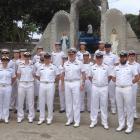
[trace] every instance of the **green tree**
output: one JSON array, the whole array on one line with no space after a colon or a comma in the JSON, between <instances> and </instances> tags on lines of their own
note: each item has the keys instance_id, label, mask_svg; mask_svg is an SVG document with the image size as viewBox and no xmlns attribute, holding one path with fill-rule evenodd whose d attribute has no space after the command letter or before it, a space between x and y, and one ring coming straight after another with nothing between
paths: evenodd
<instances>
[{"instance_id":1,"label":"green tree","mask_svg":"<svg viewBox=\"0 0 140 140\"><path fill-rule=\"evenodd\" d=\"M140 39L140 15L127 14L126 17L130 24L132 28L136 34L139 39Z\"/></svg>"},{"instance_id":2,"label":"green tree","mask_svg":"<svg viewBox=\"0 0 140 140\"><path fill-rule=\"evenodd\" d=\"M56 12L60 10L64 10L68 12L69 12L70 8L70 0L0 0L0 41L16 41L23 42L29 40L30 40L29 35L29 34L37 29L41 33L42 33ZM86 28L88 23L94 24L93 28L98 28L100 23L100 13L99 9L97 5L99 5L99 0L88 0L92 2L90 3L85 0L83 5L84 6L80 8L80 29L82 30ZM14 21L23 21L23 27L21 28L20 29Z\"/></svg>"},{"instance_id":3,"label":"green tree","mask_svg":"<svg viewBox=\"0 0 140 140\"><path fill-rule=\"evenodd\" d=\"M87 25L90 24L93 26L94 31L99 31L100 29L100 23L101 15L100 10L98 6L100 4L99 1L95 0L88 0L90 1L85 0L83 4L83 6L81 6L80 11L80 16L79 23L81 32L82 31L87 31Z\"/></svg>"}]
</instances>

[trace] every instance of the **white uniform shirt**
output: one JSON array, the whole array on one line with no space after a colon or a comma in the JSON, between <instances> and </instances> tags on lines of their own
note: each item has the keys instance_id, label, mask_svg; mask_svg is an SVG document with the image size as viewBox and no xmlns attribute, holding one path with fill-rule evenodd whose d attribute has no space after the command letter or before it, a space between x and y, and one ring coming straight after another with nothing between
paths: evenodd
<instances>
[{"instance_id":1,"label":"white uniform shirt","mask_svg":"<svg viewBox=\"0 0 140 140\"><path fill-rule=\"evenodd\" d=\"M112 71L116 63L119 63L119 59L117 55L116 55L111 52L107 54L106 52L103 56L103 63L109 66L110 71Z\"/></svg>"},{"instance_id":2,"label":"white uniform shirt","mask_svg":"<svg viewBox=\"0 0 140 140\"><path fill-rule=\"evenodd\" d=\"M34 64L40 61L40 56L36 54L33 58L33 62Z\"/></svg>"},{"instance_id":3,"label":"white uniform shirt","mask_svg":"<svg viewBox=\"0 0 140 140\"><path fill-rule=\"evenodd\" d=\"M76 55L76 57L79 61L83 61L83 53L80 51L78 51ZM91 55L88 57L91 58ZM85 52L90 53L88 51Z\"/></svg>"},{"instance_id":4,"label":"white uniform shirt","mask_svg":"<svg viewBox=\"0 0 140 140\"><path fill-rule=\"evenodd\" d=\"M30 64L30 63L27 65L24 64L26 63L21 63L23 64L19 64L18 68L17 73L21 75L19 81L26 82L33 82L34 81L34 77L35 71L34 65Z\"/></svg>"},{"instance_id":5,"label":"white uniform shirt","mask_svg":"<svg viewBox=\"0 0 140 140\"><path fill-rule=\"evenodd\" d=\"M40 77L40 81L43 82L55 82L56 76L60 74L58 69L55 65L51 64L47 65L44 64L37 70L36 75Z\"/></svg>"},{"instance_id":6,"label":"white uniform shirt","mask_svg":"<svg viewBox=\"0 0 140 140\"><path fill-rule=\"evenodd\" d=\"M13 61L11 59L8 63L8 68L11 68L15 70L15 65ZM0 68L2 68L2 61L0 59Z\"/></svg>"},{"instance_id":7,"label":"white uniform shirt","mask_svg":"<svg viewBox=\"0 0 140 140\"><path fill-rule=\"evenodd\" d=\"M21 65L25 63L25 60L23 60L19 59L16 63L16 64L18 68L20 64ZM31 60L28 61L30 62L28 63L33 64L33 61Z\"/></svg>"},{"instance_id":8,"label":"white uniform shirt","mask_svg":"<svg viewBox=\"0 0 140 140\"><path fill-rule=\"evenodd\" d=\"M14 60L16 59L12 59L13 64L14 62L14 64L15 69L14 67L15 71L16 73L20 60L21 59Z\"/></svg>"},{"instance_id":9,"label":"white uniform shirt","mask_svg":"<svg viewBox=\"0 0 140 140\"><path fill-rule=\"evenodd\" d=\"M87 78L88 78L89 70L90 72L92 65L93 67L93 63L92 62L85 64L86 63L82 63L83 70L84 70Z\"/></svg>"},{"instance_id":10,"label":"white uniform shirt","mask_svg":"<svg viewBox=\"0 0 140 140\"><path fill-rule=\"evenodd\" d=\"M127 64L123 65L119 64L117 67L116 65L111 75L114 77L116 77L116 86L131 86L132 84L133 77L137 75L138 73L136 69L132 69L132 67L131 66Z\"/></svg>"},{"instance_id":11,"label":"white uniform shirt","mask_svg":"<svg viewBox=\"0 0 140 140\"><path fill-rule=\"evenodd\" d=\"M11 84L11 79L16 77L15 72L12 68L7 68L5 69L1 67L0 70L0 84L3 84L6 85L4 84L9 85Z\"/></svg>"},{"instance_id":12,"label":"white uniform shirt","mask_svg":"<svg viewBox=\"0 0 140 140\"><path fill-rule=\"evenodd\" d=\"M107 65L103 64L99 66L99 65L96 64L92 66L89 72L88 76L91 77L92 77L92 82L95 86L104 87L102 86L107 86L108 84L108 78L110 75L109 71L109 67Z\"/></svg>"},{"instance_id":13,"label":"white uniform shirt","mask_svg":"<svg viewBox=\"0 0 140 140\"><path fill-rule=\"evenodd\" d=\"M59 67L62 63L62 59L64 55L64 52L62 51L58 52L52 52L52 62L55 66Z\"/></svg>"},{"instance_id":14,"label":"white uniform shirt","mask_svg":"<svg viewBox=\"0 0 140 140\"><path fill-rule=\"evenodd\" d=\"M109 66L114 66L114 64L119 63L119 59L117 55L116 55L111 52L107 54L107 53L104 54L103 59L104 64L105 64Z\"/></svg>"},{"instance_id":15,"label":"white uniform shirt","mask_svg":"<svg viewBox=\"0 0 140 140\"><path fill-rule=\"evenodd\" d=\"M34 64L35 70L36 73L37 71L43 64L44 63L42 63L38 62Z\"/></svg>"},{"instance_id":16,"label":"white uniform shirt","mask_svg":"<svg viewBox=\"0 0 140 140\"><path fill-rule=\"evenodd\" d=\"M129 60L128 63L132 68L132 69L137 70L138 74L140 74L140 64L135 61L133 63L129 63Z\"/></svg>"},{"instance_id":17,"label":"white uniform shirt","mask_svg":"<svg viewBox=\"0 0 140 140\"><path fill-rule=\"evenodd\" d=\"M64 63L64 67L63 71L65 74L65 80L80 80L81 78L81 73L85 71L84 70L82 66L82 62L77 60L76 58L74 62L70 62L69 60Z\"/></svg>"}]
</instances>

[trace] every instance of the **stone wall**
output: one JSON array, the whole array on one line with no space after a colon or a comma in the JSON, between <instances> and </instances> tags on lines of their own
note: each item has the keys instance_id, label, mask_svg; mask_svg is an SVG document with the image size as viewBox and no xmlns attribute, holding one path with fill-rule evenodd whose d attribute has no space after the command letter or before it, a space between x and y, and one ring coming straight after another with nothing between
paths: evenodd
<instances>
[{"instance_id":1,"label":"stone wall","mask_svg":"<svg viewBox=\"0 0 140 140\"><path fill-rule=\"evenodd\" d=\"M12 50L17 49L26 48L29 50L27 51L32 51L35 47L36 44L32 44L22 43L18 43L14 42L16 43L9 42L5 42L7 43L0 42L0 50L4 48L6 48L10 50L12 54Z\"/></svg>"}]
</instances>

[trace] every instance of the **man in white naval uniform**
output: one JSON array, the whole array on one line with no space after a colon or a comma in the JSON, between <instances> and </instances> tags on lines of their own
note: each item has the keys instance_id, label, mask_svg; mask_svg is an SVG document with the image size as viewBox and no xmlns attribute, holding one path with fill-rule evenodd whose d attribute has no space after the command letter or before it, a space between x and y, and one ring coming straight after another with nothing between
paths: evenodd
<instances>
[{"instance_id":1,"label":"man in white naval uniform","mask_svg":"<svg viewBox=\"0 0 140 140\"><path fill-rule=\"evenodd\" d=\"M1 50L2 57L3 56L11 58L10 57L10 50L5 48ZM14 69L15 71L15 66L13 61L11 59L8 63L8 67ZM0 62L0 67L2 63L1 64L1 59Z\"/></svg>"},{"instance_id":2,"label":"man in white naval uniform","mask_svg":"<svg viewBox=\"0 0 140 140\"><path fill-rule=\"evenodd\" d=\"M62 63L62 58L64 55L64 53L61 49L61 45L60 47L61 43L59 42L57 42L56 41L54 50L51 55L52 62L55 66L59 67Z\"/></svg>"},{"instance_id":3,"label":"man in white naval uniform","mask_svg":"<svg viewBox=\"0 0 140 140\"><path fill-rule=\"evenodd\" d=\"M17 76L19 80L18 89L18 105L17 122L20 123L21 123L24 118L24 111L23 109L25 100L27 100L28 108L29 108L28 121L30 123L32 123L35 117L34 106L34 82L35 72L34 65L30 63L30 59L31 55L29 52L25 52L24 54L25 60L23 63L19 64L17 72Z\"/></svg>"},{"instance_id":4,"label":"man in white naval uniform","mask_svg":"<svg viewBox=\"0 0 140 140\"><path fill-rule=\"evenodd\" d=\"M103 63L109 66L110 71L112 71L115 65L117 65L119 63L119 59L118 56L117 56L111 52L111 44L106 43L105 46L105 52L103 58ZM109 92L109 98L111 105L111 110L112 114L115 114L116 112L116 104L115 89L115 82L113 82L112 79L109 83L109 88L108 86L109 90L108 88Z\"/></svg>"},{"instance_id":5,"label":"man in white naval uniform","mask_svg":"<svg viewBox=\"0 0 140 140\"><path fill-rule=\"evenodd\" d=\"M39 88L40 82L36 77L35 79L35 98L36 96L35 100L37 101L37 112L39 112ZM43 51L42 52L41 51L39 55L40 57L40 61L35 63L34 65L35 69L35 73L39 70L37 69L41 69L40 68L44 63L44 55L47 53Z\"/></svg>"},{"instance_id":6,"label":"man in white naval uniform","mask_svg":"<svg viewBox=\"0 0 140 140\"><path fill-rule=\"evenodd\" d=\"M32 60L34 64L40 61L40 52L44 51L43 50L43 47L41 46L37 46L37 49L36 54L33 58L33 60Z\"/></svg>"},{"instance_id":7,"label":"man in white naval uniform","mask_svg":"<svg viewBox=\"0 0 140 140\"><path fill-rule=\"evenodd\" d=\"M85 71L86 77L84 89L85 90L81 91L81 113L85 111L85 97L88 97L86 98L87 100L86 108L88 112L90 112L91 104L91 82L88 77L88 73L91 68L91 67L93 64L94 63L90 62L90 56L89 52L85 52L84 54L83 52L83 63L82 61L83 68Z\"/></svg>"},{"instance_id":8,"label":"man in white naval uniform","mask_svg":"<svg viewBox=\"0 0 140 140\"><path fill-rule=\"evenodd\" d=\"M76 55L76 56L79 61L83 61L83 54L87 52L88 53L90 52L86 51L86 42L80 42L80 45L79 50ZM90 59L91 57L91 55L89 54Z\"/></svg>"},{"instance_id":9,"label":"man in white naval uniform","mask_svg":"<svg viewBox=\"0 0 140 140\"><path fill-rule=\"evenodd\" d=\"M137 70L139 75L140 75L140 64L136 62L136 52L134 50L130 50L128 53L128 63L132 68L133 69ZM137 119L139 117L137 111L136 105L136 101L138 90L138 83L136 83L132 85L133 97L134 97L133 100L134 116L134 118Z\"/></svg>"},{"instance_id":10,"label":"man in white naval uniform","mask_svg":"<svg viewBox=\"0 0 140 140\"><path fill-rule=\"evenodd\" d=\"M66 108L65 101L65 93L63 89L62 90L61 76L62 72L63 74L63 67L65 62L68 61L68 58L65 54L65 56L63 56L63 64L59 66L60 75L59 84L59 93L60 105L60 109L59 113L64 113Z\"/></svg>"},{"instance_id":11,"label":"man in white naval uniform","mask_svg":"<svg viewBox=\"0 0 140 140\"><path fill-rule=\"evenodd\" d=\"M85 79L85 73L82 67L82 63L76 59L76 52L77 52L75 48L70 48L68 51L68 61L64 63L64 67L63 72L61 77L62 83L62 88L65 83L65 93L66 111L67 121L65 125L67 126L71 125L74 119L74 126L75 128L80 126L80 89L83 90L83 87Z\"/></svg>"},{"instance_id":12,"label":"man in white naval uniform","mask_svg":"<svg viewBox=\"0 0 140 140\"><path fill-rule=\"evenodd\" d=\"M99 45L97 51L96 49L95 54L101 52L103 55L105 52L104 48L105 46L105 42L103 41L99 41Z\"/></svg>"},{"instance_id":13,"label":"man in white naval uniform","mask_svg":"<svg viewBox=\"0 0 140 140\"><path fill-rule=\"evenodd\" d=\"M16 79L12 86L12 90L11 101L10 108L11 110L16 109L15 111L16 113L17 107L17 100L18 90L17 92L18 86L18 80ZM15 69L15 73L17 73L17 70L20 56L20 51L18 50L13 50L13 57L12 62L14 63Z\"/></svg>"},{"instance_id":14,"label":"man in white naval uniform","mask_svg":"<svg viewBox=\"0 0 140 140\"><path fill-rule=\"evenodd\" d=\"M97 124L98 120L98 116L99 110L100 108L101 114L101 122L104 128L105 129L109 129L108 122L108 84L111 77L110 78L110 74L109 67L103 63L103 54L101 52L97 52L99 53L96 53L95 65L92 66L89 72L89 78L91 79L92 83L91 101L91 112L90 116L91 120L90 128L94 128Z\"/></svg>"},{"instance_id":15,"label":"man in white naval uniform","mask_svg":"<svg viewBox=\"0 0 140 140\"><path fill-rule=\"evenodd\" d=\"M2 56L1 60L2 64L0 68L0 120L4 120L5 123L8 123L9 121L9 113L10 103L12 88L12 86L11 86L14 81L15 81L16 77L15 73L13 69L8 67L8 64L10 60L9 57L5 56Z\"/></svg>"},{"instance_id":16,"label":"man in white naval uniform","mask_svg":"<svg viewBox=\"0 0 140 140\"><path fill-rule=\"evenodd\" d=\"M36 75L39 81L40 81L39 94L39 105L40 113L39 118L38 125L40 125L45 122L45 106L47 102L48 113L47 120L47 124L49 125L52 123L53 119L53 107L55 91L55 80L59 78L59 71L57 67L51 63L51 55L47 53L48 54L44 55L44 64L37 70Z\"/></svg>"},{"instance_id":17,"label":"man in white naval uniform","mask_svg":"<svg viewBox=\"0 0 140 140\"><path fill-rule=\"evenodd\" d=\"M112 79L115 83L116 81L116 101L118 114L118 118L119 126L116 130L117 131L122 131L125 127L125 121L126 119L127 126L127 130L126 128L125 133L129 134L130 133L133 131L134 117L133 100L132 85L136 83L139 79L138 73L137 70L132 69L132 67L131 66L127 64L127 52L123 50L123 51L120 52L120 61L119 65L115 67L112 73Z\"/></svg>"}]
</instances>

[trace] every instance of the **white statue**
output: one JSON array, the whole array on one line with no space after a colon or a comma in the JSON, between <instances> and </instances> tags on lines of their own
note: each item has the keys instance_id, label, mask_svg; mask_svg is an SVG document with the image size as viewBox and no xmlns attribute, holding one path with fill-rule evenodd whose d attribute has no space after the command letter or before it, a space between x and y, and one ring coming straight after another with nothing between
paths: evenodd
<instances>
[{"instance_id":1,"label":"white statue","mask_svg":"<svg viewBox=\"0 0 140 140\"><path fill-rule=\"evenodd\" d=\"M117 32L115 28L113 28L111 34L110 38L110 42L112 45L112 52L117 55L117 53L119 42L118 36Z\"/></svg>"},{"instance_id":2,"label":"white statue","mask_svg":"<svg viewBox=\"0 0 140 140\"><path fill-rule=\"evenodd\" d=\"M62 35L60 42L61 42L62 51L66 54L68 49L69 49L69 44L70 46L69 41L69 39L66 33L67 32L63 32Z\"/></svg>"},{"instance_id":3,"label":"white statue","mask_svg":"<svg viewBox=\"0 0 140 140\"><path fill-rule=\"evenodd\" d=\"M93 28L91 24L89 24L88 27L87 35L88 34L92 35L93 33Z\"/></svg>"}]
</instances>

